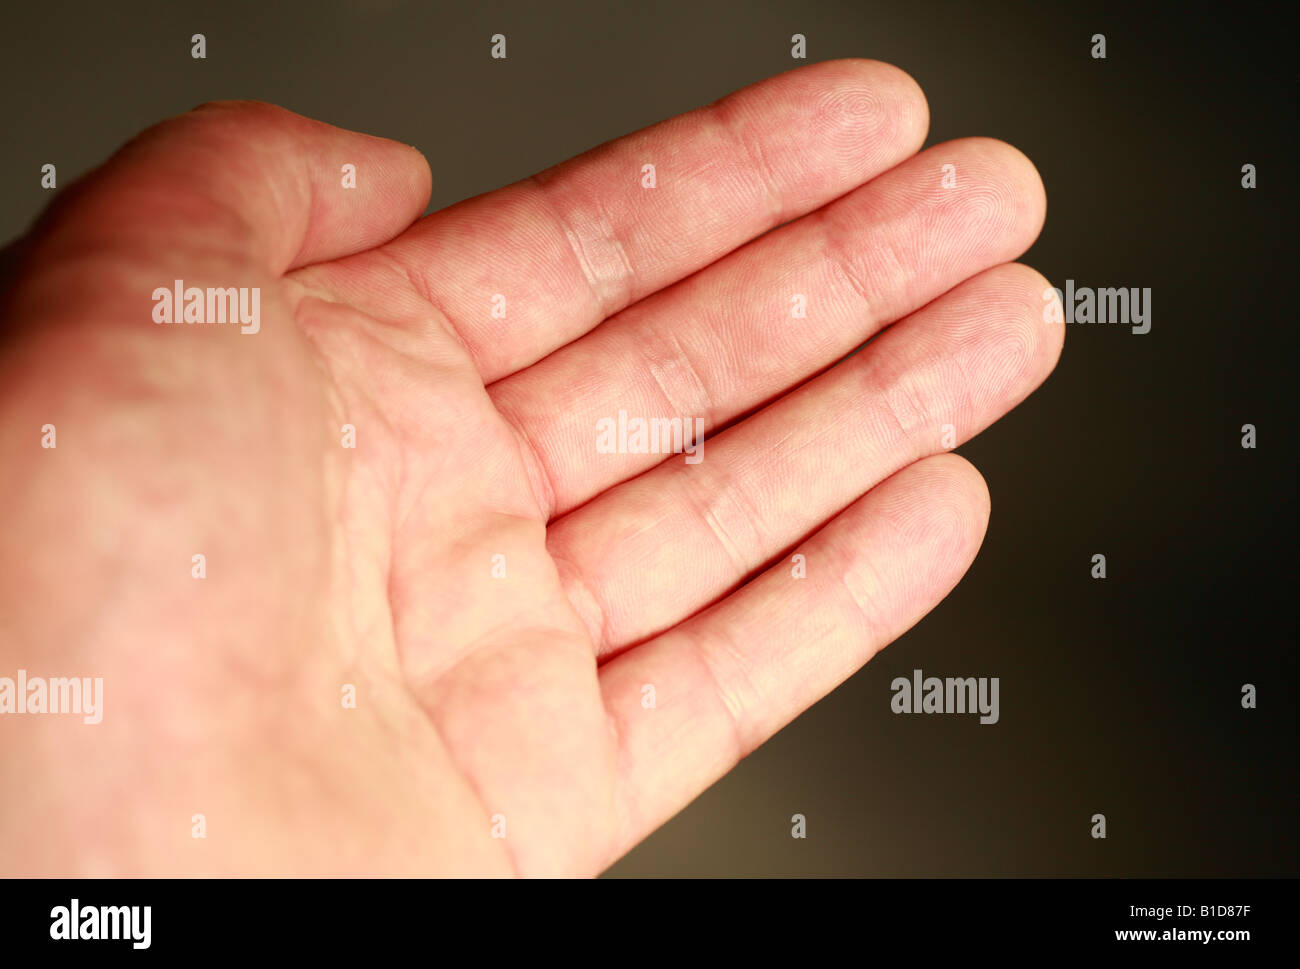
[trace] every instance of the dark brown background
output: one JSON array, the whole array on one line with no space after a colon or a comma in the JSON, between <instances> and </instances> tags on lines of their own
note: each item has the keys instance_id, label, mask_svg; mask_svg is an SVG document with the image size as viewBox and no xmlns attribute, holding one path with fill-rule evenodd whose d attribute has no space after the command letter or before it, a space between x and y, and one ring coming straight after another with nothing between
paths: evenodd
<instances>
[{"instance_id":1,"label":"dark brown background","mask_svg":"<svg viewBox=\"0 0 1300 969\"><path fill-rule=\"evenodd\" d=\"M1241 5L1182 5L1139 12L1090 4L992 5L980 12L937 3L785 2L566 3L402 3L205 4L170 2L7 5L2 17L0 237L18 235L50 196L39 188L39 166L54 161L64 186L139 129L210 98L268 99L313 117L416 144L432 163L435 208L513 180L587 148L791 67L790 34L807 35L809 61L863 55L899 64L925 87L933 117L929 144L975 133L1010 140L1037 162L1050 197L1045 233L1026 259L1059 284L1153 288L1153 331L1137 337L1121 326L1071 326L1058 372L1023 406L961 450L985 473L994 501L988 538L967 579L930 617L758 752L614 868L613 874L1297 874L1295 583L1296 578L1293 246L1297 144L1288 34L1272 15ZM893 716L888 683L918 667L931 674L1001 677L1001 722L984 727L969 717ZM508 60L489 59L489 36L508 34ZM1259 709L1240 709L1241 683L1257 684ZM1093 812L1108 815L1108 840L1088 837ZM207 34L208 59L189 58L191 33ZM1259 449L1241 450L1239 427L1257 424ZM1092 581L1088 561L1106 553L1111 577ZM1258 166L1259 189L1239 187L1244 162ZM808 839L790 839L790 816L807 815ZM1089 57L1092 33L1107 35L1107 60Z\"/></svg>"}]
</instances>

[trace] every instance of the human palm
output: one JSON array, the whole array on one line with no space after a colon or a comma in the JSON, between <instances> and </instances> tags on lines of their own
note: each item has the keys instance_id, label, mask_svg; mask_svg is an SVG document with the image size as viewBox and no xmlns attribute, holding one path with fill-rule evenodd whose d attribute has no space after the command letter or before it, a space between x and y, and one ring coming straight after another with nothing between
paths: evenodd
<instances>
[{"instance_id":1,"label":"human palm","mask_svg":"<svg viewBox=\"0 0 1300 969\"><path fill-rule=\"evenodd\" d=\"M1061 324L1043 322L1045 280L1012 260L1035 239L1045 207L1037 173L1015 149L982 138L952 142L921 152L927 107L911 79L881 63L848 60L803 68L599 149L534 178L414 221L429 199L429 170L417 151L251 103L211 104L148 131L62 198L9 254L0 373L0 498L14 519L0 552L3 669L104 677L103 723L57 716L0 719L0 857L10 873L598 873L936 605L966 570L984 534L989 498L977 471L947 450L997 419L1045 378L1060 351ZM185 286L258 288L260 328L153 323L149 294L180 279ZM624 417L701 419L710 436L692 456L597 436ZM57 447L40 447L46 424L57 429Z\"/></svg>"}]
</instances>

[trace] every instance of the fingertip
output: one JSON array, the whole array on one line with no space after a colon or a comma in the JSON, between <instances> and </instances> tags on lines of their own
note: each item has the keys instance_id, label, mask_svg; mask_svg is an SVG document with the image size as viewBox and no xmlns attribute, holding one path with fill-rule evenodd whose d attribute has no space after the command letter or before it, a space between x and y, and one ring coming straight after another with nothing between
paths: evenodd
<instances>
[{"instance_id":1,"label":"fingertip","mask_svg":"<svg viewBox=\"0 0 1300 969\"><path fill-rule=\"evenodd\" d=\"M991 507L991 497L987 483L981 472L965 457L954 452L942 452L927 459L930 467L926 470L948 488L961 506L969 512L968 520L979 524L978 532L982 538Z\"/></svg>"},{"instance_id":2,"label":"fingertip","mask_svg":"<svg viewBox=\"0 0 1300 969\"><path fill-rule=\"evenodd\" d=\"M416 147L392 139L339 128L311 120L302 140L310 171L313 200L311 223L300 250L289 268L347 255L389 242L423 214L432 193L432 171L425 155Z\"/></svg>"},{"instance_id":3,"label":"fingertip","mask_svg":"<svg viewBox=\"0 0 1300 969\"><path fill-rule=\"evenodd\" d=\"M930 119L928 100L921 85L911 74L896 65L882 61L867 59L855 59L854 63L860 65L860 70L883 89L889 91L899 106L898 119L900 140L911 145L914 152L920 148L928 134Z\"/></svg>"},{"instance_id":4,"label":"fingertip","mask_svg":"<svg viewBox=\"0 0 1300 969\"><path fill-rule=\"evenodd\" d=\"M415 158L412 163L412 168L416 175L415 186L415 196L421 200L420 208L422 212L426 208L432 195L433 179L432 169L427 157L420 149L413 145L399 143L410 152L414 154Z\"/></svg>"},{"instance_id":5,"label":"fingertip","mask_svg":"<svg viewBox=\"0 0 1300 969\"><path fill-rule=\"evenodd\" d=\"M934 548L934 574L930 577L936 585L954 586L973 561L986 535L991 507L991 496L985 479L970 461L955 453L945 452L921 459L909 468L917 477L912 483L916 494L923 496L925 507L916 515L920 541Z\"/></svg>"},{"instance_id":6,"label":"fingertip","mask_svg":"<svg viewBox=\"0 0 1300 969\"><path fill-rule=\"evenodd\" d=\"M1020 221L1031 229L1034 237L1040 232L1045 220L1046 206L1046 191L1041 175L1033 161L1021 150L1010 143L992 137L972 137L964 140L988 156L1001 174L1002 181L1011 189L1011 195L1019 204Z\"/></svg>"},{"instance_id":7,"label":"fingertip","mask_svg":"<svg viewBox=\"0 0 1300 969\"><path fill-rule=\"evenodd\" d=\"M1035 374L1038 382L1046 378L1056 366L1063 349L1065 329L1062 313L1048 311L1052 302L1059 303L1053 283L1037 269L1016 261L1007 267L1018 275L1017 284L1023 295L1025 327L1032 329L1035 341L1036 357Z\"/></svg>"},{"instance_id":8,"label":"fingertip","mask_svg":"<svg viewBox=\"0 0 1300 969\"><path fill-rule=\"evenodd\" d=\"M401 141L375 136L367 136L376 143L377 151L382 152L390 162L394 176L394 185L404 190L400 193L409 200L408 206L416 206L421 213L427 206L432 193L433 177L431 166L425 154L418 147Z\"/></svg>"},{"instance_id":9,"label":"fingertip","mask_svg":"<svg viewBox=\"0 0 1300 969\"><path fill-rule=\"evenodd\" d=\"M966 137L931 147L922 157L930 156L943 163L943 173L954 179L953 190L945 193L955 227L964 227L970 244L979 248L998 263L1024 253L1036 240L1043 226L1046 202L1044 186L1036 168L1024 153L1004 141L986 137Z\"/></svg>"},{"instance_id":10,"label":"fingertip","mask_svg":"<svg viewBox=\"0 0 1300 969\"><path fill-rule=\"evenodd\" d=\"M891 165L916 152L925 141L929 124L928 103L920 86L908 73L886 62L862 58L853 58L824 62L818 65L818 80L822 87L814 120L844 153L873 159L886 151Z\"/></svg>"}]
</instances>

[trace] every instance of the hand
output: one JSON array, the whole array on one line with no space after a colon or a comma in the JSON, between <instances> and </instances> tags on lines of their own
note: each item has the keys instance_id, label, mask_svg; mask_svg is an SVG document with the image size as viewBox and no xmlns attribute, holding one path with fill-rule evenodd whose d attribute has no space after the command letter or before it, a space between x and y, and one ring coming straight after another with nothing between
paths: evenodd
<instances>
[{"instance_id":1,"label":"hand","mask_svg":"<svg viewBox=\"0 0 1300 969\"><path fill-rule=\"evenodd\" d=\"M102 677L101 723L71 714L0 715L0 857L5 874L598 873L930 610L964 574L982 539L990 502L981 476L949 449L998 419L1046 377L1061 350L1062 325L1043 322L1045 279L1014 263L1040 230L1046 204L1037 172L1017 150L988 139L963 139L922 151L928 107L912 79L880 62L840 61L802 68L583 155L540 175L417 220L430 195L430 171L418 151L253 103L210 104L148 130L59 199L8 255L0 359L0 497L9 519L0 550L0 677ZM247 324L211 322L207 289L244 290ZM636 438L636 420L684 418L682 441ZM187 287L201 290L203 323L154 322L183 315Z\"/></svg>"}]
</instances>

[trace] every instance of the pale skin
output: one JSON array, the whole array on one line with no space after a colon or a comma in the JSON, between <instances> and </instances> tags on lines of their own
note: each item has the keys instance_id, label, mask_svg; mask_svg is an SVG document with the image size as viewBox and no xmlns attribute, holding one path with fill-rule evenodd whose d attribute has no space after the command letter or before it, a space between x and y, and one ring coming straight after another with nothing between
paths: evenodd
<instances>
[{"instance_id":1,"label":"pale skin","mask_svg":"<svg viewBox=\"0 0 1300 969\"><path fill-rule=\"evenodd\" d=\"M588 153L538 176L424 217L432 176L419 151L254 103L210 104L150 129L62 197L6 258L0 372L0 675L103 676L104 717L0 716L0 869L6 874L598 874L943 600L973 560L988 524L989 494L977 470L949 450L993 423L1045 379L1060 353L1063 325L1044 321L1045 278L1015 262L1040 232L1046 203L1037 171L1019 151L989 138L952 141L918 153L929 125L925 97L908 75L876 61L836 61L799 69ZM189 286L261 287L261 331L153 323L151 292L180 278ZM618 414L703 417L710 436L696 465L678 455L597 453L596 422ZM356 165L356 188L342 188L342 165ZM643 165L655 164L657 187L643 188ZM57 447L42 447L43 426L55 425Z\"/></svg>"}]
</instances>

